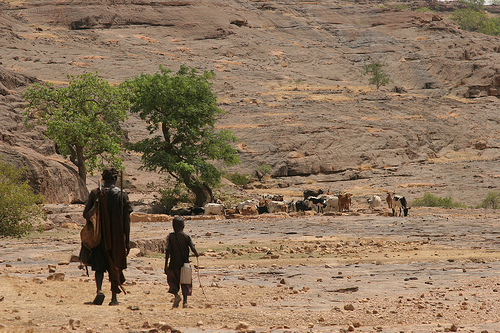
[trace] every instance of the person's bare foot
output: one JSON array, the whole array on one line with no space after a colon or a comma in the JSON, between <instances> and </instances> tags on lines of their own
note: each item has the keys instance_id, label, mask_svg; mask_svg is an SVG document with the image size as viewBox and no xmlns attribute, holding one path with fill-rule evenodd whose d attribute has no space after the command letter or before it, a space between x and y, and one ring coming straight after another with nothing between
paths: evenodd
<instances>
[{"instance_id":1,"label":"person's bare foot","mask_svg":"<svg viewBox=\"0 0 500 333\"><path fill-rule=\"evenodd\" d=\"M178 308L181 301L181 299L180 295L176 294L174 300L173 304L173 308Z\"/></svg>"},{"instance_id":2,"label":"person's bare foot","mask_svg":"<svg viewBox=\"0 0 500 333\"><path fill-rule=\"evenodd\" d=\"M94 305L102 305L102 304L104 300L105 296L102 292L98 292L95 298L92 303Z\"/></svg>"}]
</instances>

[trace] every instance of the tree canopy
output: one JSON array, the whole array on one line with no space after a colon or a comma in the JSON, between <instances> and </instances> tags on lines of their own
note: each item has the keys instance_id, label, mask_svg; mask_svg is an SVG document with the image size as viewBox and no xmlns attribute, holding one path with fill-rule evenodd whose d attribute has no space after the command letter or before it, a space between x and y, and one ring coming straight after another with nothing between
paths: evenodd
<instances>
[{"instance_id":1,"label":"tree canopy","mask_svg":"<svg viewBox=\"0 0 500 333\"><path fill-rule=\"evenodd\" d=\"M65 158L69 156L71 162L77 166L80 177L85 181L87 172L91 173L97 169L101 169L110 164L118 168L122 167L121 159L117 155L121 153L123 134L120 123L127 119L130 104L124 90L117 86L111 86L106 80L99 78L97 74L89 73L74 77L69 75L70 82L68 86L59 88L52 84L36 84L28 88L24 95L27 103L24 115L26 120L34 118L47 127L46 135L55 141L59 151Z\"/></svg>"},{"instance_id":2,"label":"tree canopy","mask_svg":"<svg viewBox=\"0 0 500 333\"><path fill-rule=\"evenodd\" d=\"M139 114L142 120L147 121L150 137L130 145L131 150L142 152L143 168L147 170L165 172L171 175L177 182L184 183L196 196L195 205L200 206L213 200L211 187L219 183L224 171L214 166L214 161L221 161L227 166L239 163L236 149L229 144L237 140L229 130L216 130L215 126L218 115L225 113L216 105L216 97L212 90L211 80L215 74L209 70L199 75L196 69L182 65L176 74L160 65L160 71L154 74L143 74L123 84L130 92L132 106L131 111Z\"/></svg>"}]
</instances>

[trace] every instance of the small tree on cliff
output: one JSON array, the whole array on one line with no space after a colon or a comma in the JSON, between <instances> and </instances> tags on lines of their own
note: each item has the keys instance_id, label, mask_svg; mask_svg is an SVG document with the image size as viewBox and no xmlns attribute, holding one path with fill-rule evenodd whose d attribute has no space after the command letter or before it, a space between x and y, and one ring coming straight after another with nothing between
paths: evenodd
<instances>
[{"instance_id":1,"label":"small tree on cliff","mask_svg":"<svg viewBox=\"0 0 500 333\"><path fill-rule=\"evenodd\" d=\"M124 137L119 123L127 118L127 113L130 105L123 89L111 86L108 82L91 73L75 77L69 76L70 81L67 87L58 88L51 84L37 84L28 88L24 95L27 102L24 115L26 120L34 118L47 127L46 135L55 141L60 152L65 158L69 156L71 162L77 166L80 178L85 182L87 172L91 173L97 169L102 169L107 163L121 169L121 159L116 156L121 153L121 145Z\"/></svg>"},{"instance_id":2,"label":"small tree on cliff","mask_svg":"<svg viewBox=\"0 0 500 333\"><path fill-rule=\"evenodd\" d=\"M213 200L212 187L219 182L224 171L216 168L210 161L221 161L228 166L239 163L236 149L228 144L237 140L229 130L215 131L216 116L224 112L216 106L216 97L212 90L212 85L210 81L214 76L213 72L206 71L200 76L195 69L182 66L174 76L171 71L160 66L160 71L153 75L143 74L123 84L130 89L132 112L139 113L140 117L147 122L151 137L138 142L130 146L131 149L142 153L143 168L150 171L156 170L170 174L176 181L184 184L196 196L195 205L201 206Z\"/></svg>"},{"instance_id":3,"label":"small tree on cliff","mask_svg":"<svg viewBox=\"0 0 500 333\"><path fill-rule=\"evenodd\" d=\"M370 75L369 82L371 84L377 85L376 86L378 90L380 86L383 86L391 82L390 76L382 69L383 65L384 64L378 63L373 63L366 65L363 67L363 71L362 75Z\"/></svg>"}]
</instances>

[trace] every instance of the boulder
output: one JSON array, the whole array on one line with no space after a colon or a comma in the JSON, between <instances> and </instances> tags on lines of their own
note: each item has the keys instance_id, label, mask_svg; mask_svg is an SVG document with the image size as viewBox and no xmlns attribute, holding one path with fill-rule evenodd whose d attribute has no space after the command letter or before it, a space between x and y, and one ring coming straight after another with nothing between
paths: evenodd
<instances>
[{"instance_id":1,"label":"boulder","mask_svg":"<svg viewBox=\"0 0 500 333\"><path fill-rule=\"evenodd\" d=\"M46 203L82 203L86 201L88 196L88 190L75 169L64 160L58 156L47 156L43 155L24 147L17 147L15 148L4 145L0 141L0 155L5 161L25 170L25 177L35 193L43 195Z\"/></svg>"}]
</instances>

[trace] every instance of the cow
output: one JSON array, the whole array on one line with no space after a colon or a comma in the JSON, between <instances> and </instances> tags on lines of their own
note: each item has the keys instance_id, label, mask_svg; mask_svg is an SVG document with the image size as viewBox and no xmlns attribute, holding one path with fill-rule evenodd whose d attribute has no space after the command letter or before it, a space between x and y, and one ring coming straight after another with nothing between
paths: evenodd
<instances>
[{"instance_id":1,"label":"cow","mask_svg":"<svg viewBox=\"0 0 500 333\"><path fill-rule=\"evenodd\" d=\"M382 205L382 201L380 196L376 195L373 195L368 199L367 200L370 209L373 209Z\"/></svg>"},{"instance_id":2,"label":"cow","mask_svg":"<svg viewBox=\"0 0 500 333\"><path fill-rule=\"evenodd\" d=\"M271 201L267 203L267 206L269 213L288 212L288 206L282 201Z\"/></svg>"},{"instance_id":3,"label":"cow","mask_svg":"<svg viewBox=\"0 0 500 333\"><path fill-rule=\"evenodd\" d=\"M175 216L185 216L193 214L190 208L186 208L182 207L184 208L173 209L170 211L170 215Z\"/></svg>"},{"instance_id":4,"label":"cow","mask_svg":"<svg viewBox=\"0 0 500 333\"><path fill-rule=\"evenodd\" d=\"M326 206L326 201L324 198L314 197L316 196L311 196L307 198L311 207L313 207L315 211L319 213L321 212L323 213Z\"/></svg>"},{"instance_id":5,"label":"cow","mask_svg":"<svg viewBox=\"0 0 500 333\"><path fill-rule=\"evenodd\" d=\"M310 201L304 200L299 200L295 202L295 210L298 212L302 211L303 212L307 210L311 210L311 208L309 202Z\"/></svg>"},{"instance_id":6,"label":"cow","mask_svg":"<svg viewBox=\"0 0 500 333\"><path fill-rule=\"evenodd\" d=\"M258 204L258 201L254 199L249 199L242 202L237 205L236 209L241 213L241 210L243 206L247 206L256 205Z\"/></svg>"},{"instance_id":7,"label":"cow","mask_svg":"<svg viewBox=\"0 0 500 333\"><path fill-rule=\"evenodd\" d=\"M296 212L295 200L294 202L294 200L290 200L288 201L284 201L287 206L288 213L289 212Z\"/></svg>"},{"instance_id":8,"label":"cow","mask_svg":"<svg viewBox=\"0 0 500 333\"><path fill-rule=\"evenodd\" d=\"M269 211L267 206L257 206L257 208L258 214L262 214L269 213Z\"/></svg>"},{"instance_id":9,"label":"cow","mask_svg":"<svg viewBox=\"0 0 500 333\"><path fill-rule=\"evenodd\" d=\"M397 216L396 213L398 208L399 210L399 216L408 216L408 210L410 209L407 205L407 201L405 197L403 196L398 195L394 195L393 198L393 204L392 208L393 216Z\"/></svg>"},{"instance_id":10,"label":"cow","mask_svg":"<svg viewBox=\"0 0 500 333\"><path fill-rule=\"evenodd\" d=\"M240 213L243 215L256 215L258 214L258 210L256 205L246 205L241 208Z\"/></svg>"},{"instance_id":11,"label":"cow","mask_svg":"<svg viewBox=\"0 0 500 333\"><path fill-rule=\"evenodd\" d=\"M333 195L330 195L325 198L326 202L325 212L328 212L333 210L338 211L339 209L339 201L338 197Z\"/></svg>"},{"instance_id":12,"label":"cow","mask_svg":"<svg viewBox=\"0 0 500 333\"><path fill-rule=\"evenodd\" d=\"M273 195L265 193L265 194L262 195L262 198L265 200L271 200L273 199Z\"/></svg>"},{"instance_id":13,"label":"cow","mask_svg":"<svg viewBox=\"0 0 500 333\"><path fill-rule=\"evenodd\" d=\"M271 201L284 201L284 196L282 195L273 195L271 199L273 200Z\"/></svg>"},{"instance_id":14,"label":"cow","mask_svg":"<svg viewBox=\"0 0 500 333\"><path fill-rule=\"evenodd\" d=\"M307 200L309 197L314 196L312 197L317 197L325 192L321 189L317 189L319 190L304 190L303 194L304 196L304 200Z\"/></svg>"},{"instance_id":15,"label":"cow","mask_svg":"<svg viewBox=\"0 0 500 333\"><path fill-rule=\"evenodd\" d=\"M223 204L217 203L207 203L204 207L205 210L204 215L225 215L225 209Z\"/></svg>"},{"instance_id":16,"label":"cow","mask_svg":"<svg viewBox=\"0 0 500 333\"><path fill-rule=\"evenodd\" d=\"M225 209L225 215L227 216L234 215L239 213L238 209L234 208L229 208L231 209Z\"/></svg>"},{"instance_id":17,"label":"cow","mask_svg":"<svg viewBox=\"0 0 500 333\"><path fill-rule=\"evenodd\" d=\"M345 211L343 210L349 211L349 208L351 204L351 200L352 194L348 193L344 194L340 194L338 195L339 209L340 212Z\"/></svg>"},{"instance_id":18,"label":"cow","mask_svg":"<svg viewBox=\"0 0 500 333\"><path fill-rule=\"evenodd\" d=\"M264 198L260 200L258 204L258 206L267 206L267 203L273 200L269 199L264 199Z\"/></svg>"},{"instance_id":19,"label":"cow","mask_svg":"<svg viewBox=\"0 0 500 333\"><path fill-rule=\"evenodd\" d=\"M386 201L388 205L388 208L391 209L393 208L393 196L396 194L393 192L388 192L387 194Z\"/></svg>"},{"instance_id":20,"label":"cow","mask_svg":"<svg viewBox=\"0 0 500 333\"><path fill-rule=\"evenodd\" d=\"M205 211L204 208L205 207L192 207L191 210L192 215L203 215Z\"/></svg>"}]
</instances>

